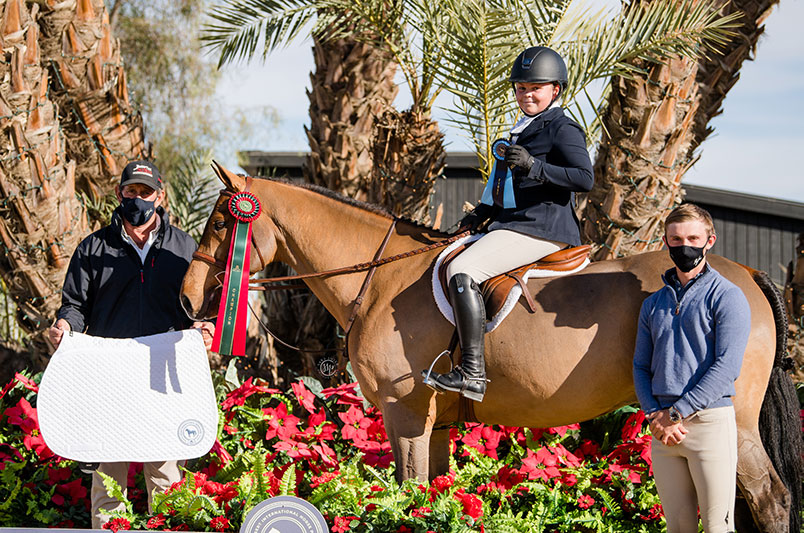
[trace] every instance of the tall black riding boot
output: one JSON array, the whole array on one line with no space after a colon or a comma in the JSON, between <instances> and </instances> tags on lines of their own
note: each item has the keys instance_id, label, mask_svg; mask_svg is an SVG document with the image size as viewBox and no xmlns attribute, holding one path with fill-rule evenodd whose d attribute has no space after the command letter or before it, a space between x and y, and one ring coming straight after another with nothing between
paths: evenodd
<instances>
[{"instance_id":1,"label":"tall black riding boot","mask_svg":"<svg viewBox=\"0 0 804 533\"><path fill-rule=\"evenodd\" d=\"M432 373L431 378L435 383L436 390L457 392L474 401L482 401L486 390L486 377L484 357L484 339L486 323L483 298L478 286L468 274L458 273L449 280L449 292L461 349L461 364L448 373L444 374Z\"/></svg>"}]
</instances>

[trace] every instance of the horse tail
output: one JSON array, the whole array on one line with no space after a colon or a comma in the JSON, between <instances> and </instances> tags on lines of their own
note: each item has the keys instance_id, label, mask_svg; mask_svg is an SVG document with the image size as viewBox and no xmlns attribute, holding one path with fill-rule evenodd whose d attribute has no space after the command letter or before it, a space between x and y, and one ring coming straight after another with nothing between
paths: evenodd
<instances>
[{"instance_id":1,"label":"horse tail","mask_svg":"<svg viewBox=\"0 0 804 533\"><path fill-rule=\"evenodd\" d=\"M763 445L777 473L791 495L790 522L790 531L800 531L802 499L802 479L804 475L804 442L802 438L800 407L793 381L786 371L793 368L793 361L787 354L788 319L782 294L765 272L749 269L752 276L772 307L776 331L776 345L774 363L759 416L759 431Z\"/></svg>"}]
</instances>

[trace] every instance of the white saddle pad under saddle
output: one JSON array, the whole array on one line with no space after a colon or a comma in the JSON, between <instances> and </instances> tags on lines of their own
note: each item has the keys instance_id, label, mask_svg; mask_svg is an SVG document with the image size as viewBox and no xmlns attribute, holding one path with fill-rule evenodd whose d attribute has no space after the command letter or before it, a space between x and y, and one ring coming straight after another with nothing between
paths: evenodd
<instances>
[{"instance_id":1,"label":"white saddle pad under saddle","mask_svg":"<svg viewBox=\"0 0 804 533\"><path fill-rule=\"evenodd\" d=\"M483 236L479 234L465 237L454 242L443 251L437 258L432 277L432 288L437 306L443 315L451 324L455 324L453 312L439 280L438 275L442 262L446 256L462 244L472 242ZM490 318L486 326L486 333L490 332L497 328L504 319L514 308L517 302L522 295L522 289L517 283L510 291L501 309L495 316ZM556 277L575 273L581 271L589 265L590 261L587 257L580 266L570 271L558 271L543 269L531 269L522 277L526 281L533 278Z\"/></svg>"},{"instance_id":2,"label":"white saddle pad under saddle","mask_svg":"<svg viewBox=\"0 0 804 533\"><path fill-rule=\"evenodd\" d=\"M147 462L190 459L205 455L214 444L217 432L218 412L207 355L200 332L196 330L186 330L129 339L111 339L67 332L48 365L41 380L37 406L41 432L46 443L54 453L66 458L84 462Z\"/></svg>"}]
</instances>

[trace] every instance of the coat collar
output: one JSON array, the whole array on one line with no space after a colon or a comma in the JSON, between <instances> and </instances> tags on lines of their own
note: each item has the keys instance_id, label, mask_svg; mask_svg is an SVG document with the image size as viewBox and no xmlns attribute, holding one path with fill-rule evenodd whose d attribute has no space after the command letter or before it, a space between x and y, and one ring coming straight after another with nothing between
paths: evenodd
<instances>
[{"instance_id":1,"label":"coat collar","mask_svg":"<svg viewBox=\"0 0 804 533\"><path fill-rule=\"evenodd\" d=\"M563 115L563 109L559 106L549 108L537 116L519 135L517 140L517 144L522 144L522 141L537 134L541 130L545 128L550 122Z\"/></svg>"}]
</instances>

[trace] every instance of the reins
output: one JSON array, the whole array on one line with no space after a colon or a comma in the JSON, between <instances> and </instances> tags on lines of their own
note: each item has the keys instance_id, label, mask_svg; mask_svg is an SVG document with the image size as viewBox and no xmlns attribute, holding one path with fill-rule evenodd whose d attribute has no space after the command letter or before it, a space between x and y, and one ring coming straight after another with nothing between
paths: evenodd
<instances>
[{"instance_id":1,"label":"reins","mask_svg":"<svg viewBox=\"0 0 804 533\"><path fill-rule=\"evenodd\" d=\"M306 288L306 284L288 284L284 282L341 275L367 271L359 292L353 301L351 312L344 331L344 349L305 350L294 346L278 338L262 321L257 318L258 322L265 331L278 342L284 346L302 353L320 353L338 351L344 351L348 359L348 339L349 333L355 321L366 292L377 268L384 265L444 247L469 234L468 230L448 238L417 249L384 258L382 256L395 229L398 219L394 218L387 232L372 261L318 272L266 278L249 279L249 291L267 291ZM226 269L226 264L203 252L195 251L192 257L222 269ZM253 246L261 262L262 269L266 266L252 235ZM221 195L231 196L233 192L226 190L222 190ZM280 285L268 285L273 283L284 283ZM256 314L252 308L252 313L256 319Z\"/></svg>"}]
</instances>

